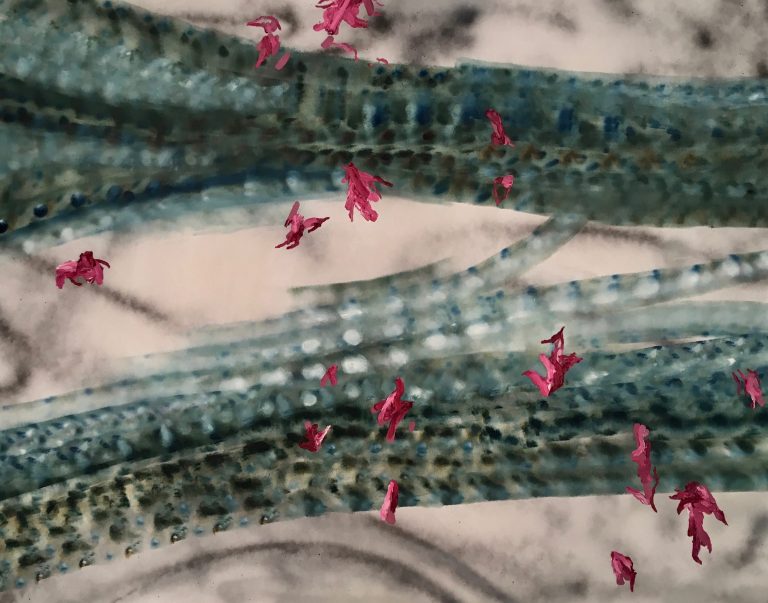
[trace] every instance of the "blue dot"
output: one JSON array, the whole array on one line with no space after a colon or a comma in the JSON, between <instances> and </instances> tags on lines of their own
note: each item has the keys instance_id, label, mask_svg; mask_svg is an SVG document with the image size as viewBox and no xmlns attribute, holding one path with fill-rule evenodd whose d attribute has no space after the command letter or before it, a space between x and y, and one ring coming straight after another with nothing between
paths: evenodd
<instances>
[{"instance_id":1,"label":"blue dot","mask_svg":"<svg viewBox=\"0 0 768 603\"><path fill-rule=\"evenodd\" d=\"M106 559L109 561L113 559L113 554L108 552L106 555Z\"/></svg>"},{"instance_id":2,"label":"blue dot","mask_svg":"<svg viewBox=\"0 0 768 603\"><path fill-rule=\"evenodd\" d=\"M83 194L79 193L75 193L71 195L70 202L73 207L77 208L81 207L86 204L87 199Z\"/></svg>"},{"instance_id":3,"label":"blue dot","mask_svg":"<svg viewBox=\"0 0 768 603\"><path fill-rule=\"evenodd\" d=\"M67 564L65 563L61 563L59 567L59 571L63 573L65 573L67 572L69 568Z\"/></svg>"},{"instance_id":4,"label":"blue dot","mask_svg":"<svg viewBox=\"0 0 768 603\"><path fill-rule=\"evenodd\" d=\"M8 229L8 225L6 221L1 219L0 220L0 234L5 233Z\"/></svg>"},{"instance_id":5,"label":"blue dot","mask_svg":"<svg viewBox=\"0 0 768 603\"><path fill-rule=\"evenodd\" d=\"M154 180L148 183L145 188L145 192L150 195L154 195L161 191L161 182Z\"/></svg>"},{"instance_id":6,"label":"blue dot","mask_svg":"<svg viewBox=\"0 0 768 603\"><path fill-rule=\"evenodd\" d=\"M157 548L160 544L161 543L157 540L159 539L153 537L150 542L151 547L153 548Z\"/></svg>"},{"instance_id":7,"label":"blue dot","mask_svg":"<svg viewBox=\"0 0 768 603\"><path fill-rule=\"evenodd\" d=\"M327 454L333 455L336 451L336 446L333 444L329 444L326 448Z\"/></svg>"},{"instance_id":8,"label":"blue dot","mask_svg":"<svg viewBox=\"0 0 768 603\"><path fill-rule=\"evenodd\" d=\"M246 517L242 517L239 521L240 526L247 526L249 523L249 519Z\"/></svg>"},{"instance_id":9,"label":"blue dot","mask_svg":"<svg viewBox=\"0 0 768 603\"><path fill-rule=\"evenodd\" d=\"M39 204L34 207L33 212L36 218L41 218L45 217L48 213L48 207L44 204Z\"/></svg>"},{"instance_id":10,"label":"blue dot","mask_svg":"<svg viewBox=\"0 0 768 603\"><path fill-rule=\"evenodd\" d=\"M20 578L18 578L15 583L17 588L22 588L25 586L25 582L24 579Z\"/></svg>"},{"instance_id":11,"label":"blue dot","mask_svg":"<svg viewBox=\"0 0 768 603\"><path fill-rule=\"evenodd\" d=\"M372 454L376 454L380 452L381 452L382 448L381 444L375 443L370 446L370 449L369 449Z\"/></svg>"},{"instance_id":12,"label":"blue dot","mask_svg":"<svg viewBox=\"0 0 768 603\"><path fill-rule=\"evenodd\" d=\"M419 444L418 444L416 448L416 452L419 457L423 457L426 456L427 452L427 446L423 442Z\"/></svg>"},{"instance_id":13,"label":"blue dot","mask_svg":"<svg viewBox=\"0 0 768 603\"><path fill-rule=\"evenodd\" d=\"M106 199L111 202L118 200L122 193L122 187L117 185L113 185L109 187L106 193Z\"/></svg>"},{"instance_id":14,"label":"blue dot","mask_svg":"<svg viewBox=\"0 0 768 603\"><path fill-rule=\"evenodd\" d=\"M468 441L463 444L463 449L467 452L471 452L473 449L473 444L470 442Z\"/></svg>"},{"instance_id":15,"label":"blue dot","mask_svg":"<svg viewBox=\"0 0 768 603\"><path fill-rule=\"evenodd\" d=\"M509 257L510 255L510 250L509 248L505 248L500 252L500 256L505 259Z\"/></svg>"}]
</instances>

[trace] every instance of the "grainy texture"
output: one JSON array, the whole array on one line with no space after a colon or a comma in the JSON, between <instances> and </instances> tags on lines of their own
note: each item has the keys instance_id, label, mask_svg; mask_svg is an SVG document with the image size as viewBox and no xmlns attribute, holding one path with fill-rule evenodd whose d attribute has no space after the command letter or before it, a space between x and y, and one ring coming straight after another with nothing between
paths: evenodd
<instances>
[{"instance_id":1,"label":"grainy texture","mask_svg":"<svg viewBox=\"0 0 768 603\"><path fill-rule=\"evenodd\" d=\"M727 229L672 232L646 225L766 226L762 81L671 82L471 65L449 68L457 48L482 59L482 24L509 13L570 36L594 26L587 14L572 15L562 7L447 5L439 16L394 3L372 38L405 37L408 61L441 63L443 67L357 65L328 55L295 54L284 73L250 71L255 51L245 43L111 4L4 2L3 6L3 109L4 263L20 279L13 289L40 300L57 254L94 242L131 261L115 263L104 289L63 291L48 311L24 311L7 295L0 334L13 359L3 393L18 403L45 389L49 398L4 409L0 469L4 587L55 576L51 587L31 586L22 597L109 600L181 596L190 573L209 572L211 601L298 597L270 573L256 586L222 579L222 569L252 559L267 573L273 558L283 579L314 557L395 583L410 600L601 600L618 595L607 560L611 548L643 547L642 598L758 600L754 585L722 570L759 563L765 512L738 512L761 495L721 496L731 527L712 529L718 565L701 588L691 584L683 524L667 505L658 518L626 497L573 500L578 494L618 494L633 481L631 423L649 424L665 490L699 478L713 490L765 490L764 413L750 411L735 395L729 370L747 365L765 373L765 230ZM441 204L429 209L384 197L381 222L357 235L330 222L322 233L342 235L388 259L356 257L315 232L289 261L273 254L277 230L230 230L280 221L270 202L323 195L340 204L339 166L348 159L397 183L394 194ZM520 531L506 548L486 533L486 512L460 507L481 535L447 535L433 524L407 526L416 536L337 516L323 521L307 545L293 523L259 537L251 525L330 512L376 509L391 478L400 481L401 517L411 518L408 507L559 495L571 498L548 502L551 518L527 501L500 507L499 522L526 515L539 529L540 572L535 572ZM218 279L263 278L267 256L294 271L281 283L310 285L397 272L453 255L453 266L436 266L365 282L312 289L294 311L264 322L254 319L286 309L268 286L264 308L238 311L238 296ZM555 396L543 401L520 373L536 365L537 342L565 323L568 348L586 357ZM386 445L368 408L391 391L394 375L404 376L417 428ZM510 207L554 216L546 221L501 209L491 214L449 207L444 201L488 202L490 178L501 171L518 175ZM651 564L654 540L640 541L631 518L677 530L679 573ZM100 352L120 357L129 348L100 340L126 336L135 323L152 336L137 351L184 349L108 366ZM490 130L481 113L490 104L501 111L518 147L503 152L488 148ZM297 448L304 418L335 425L318 456ZM603 18L629 28L648 22L648 7L605 1ZM718 47L729 35L699 19L690 34L695 54ZM82 319L109 316L110 308L129 326L106 320L97 326L96 352L78 343ZM669 74L735 76L741 73L716 64L706 69L683 62ZM319 390L317 380L332 361L342 368L339 388ZM354 599L358 583L326 587L329 600ZM119 569L94 586L78 578L100 571L108 558ZM322 536L332 522L360 531L343 540ZM202 553L172 562L195 536L204 535ZM155 569L114 560L139 553L158 562ZM238 318L247 322L187 334L183 329ZM581 527L590 522L606 526L606 541L589 538ZM285 21L307 28L312 19L297 8ZM202 283L211 289L184 297L184 283ZM210 540L240 525L223 547ZM414 517L462 521L419 509ZM671 24L690 17L673 12Z\"/></svg>"}]
</instances>

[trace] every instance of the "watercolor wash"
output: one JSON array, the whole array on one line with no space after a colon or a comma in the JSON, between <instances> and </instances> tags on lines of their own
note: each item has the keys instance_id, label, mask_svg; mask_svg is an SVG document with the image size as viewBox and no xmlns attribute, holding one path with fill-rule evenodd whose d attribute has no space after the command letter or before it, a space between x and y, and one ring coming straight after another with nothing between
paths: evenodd
<instances>
[{"instance_id":1,"label":"watercolor wash","mask_svg":"<svg viewBox=\"0 0 768 603\"><path fill-rule=\"evenodd\" d=\"M669 498L688 514L693 560L714 547L702 521L707 514L728 525L706 482L723 491L763 487L750 472L767 462L752 426L765 424L765 413L744 413L732 391L750 396L752 410L764 406L758 371L768 367L768 339L756 323L765 306L697 303L687 297L768 278L768 250L719 258L689 267L589 279L537 288L518 285L518 278L568 243L591 220L610 225L768 226L764 169L751 150L766 146L765 104L742 110L759 82L654 82L635 77L608 82L594 76L468 63L449 69L402 65L357 65L357 48L336 40L342 24L362 30L380 13L372 0L323 0L315 31L327 34L319 49L339 48L354 55L354 62L328 53L285 52L268 71L263 66L280 52L279 20L267 15L246 23L265 32L256 46L115 2L5 0L5 18L0 21L0 69L4 120L0 124L3 158L18 157L13 171L5 168L0 246L52 249L67 239L181 222L248 204L293 200L281 248L292 249L330 218L303 218L287 179L300 180L304 197L327 192L352 217L377 222L378 185L429 203L490 201L550 217L528 237L462 273L434 278L425 268L359 283L316 288L334 298L267 321L207 331L212 340L167 356L174 369L28 403L23 421L10 418L0 436L0 520L5 547L0 566L0 588L26 585L69 567L85 567L147 546L183 542L191 531L214 533L232 528L236 514L264 523L334 511L372 510L381 498L380 518L394 525L397 506L432 505L541 496L628 493L652 509L660 475L651 461L650 431L665 485L688 484ZM565 354L564 326L547 340L552 352L538 354L546 374L533 371L529 331L550 332L569 317L611 316L568 331L580 353ZM104 262L88 251L56 268L56 285L102 284ZM631 557L612 550L611 564L617 584L634 590L636 574ZM215 386L235 369L246 388L226 394ZM381 437L407 470L393 467L370 442ZM186 142L191 128L212 134L206 151ZM738 362L758 367L728 377L723 348ZM721 453L733 440L753 453L744 459ZM396 438L398 426L410 412L418 418L404 437ZM605 468L598 478L572 461L580 458ZM620 347L656 339L670 343L621 352ZM41 35L41 22L56 14L57 29ZM635 472L643 491L625 485ZM204 363L201 370L179 370L192 361ZM318 382L311 366L328 367ZM112 406L116 391L131 401ZM403 400L407 379L415 401ZM507 351L513 340L527 351ZM695 346L674 341L701 338Z\"/></svg>"}]
</instances>

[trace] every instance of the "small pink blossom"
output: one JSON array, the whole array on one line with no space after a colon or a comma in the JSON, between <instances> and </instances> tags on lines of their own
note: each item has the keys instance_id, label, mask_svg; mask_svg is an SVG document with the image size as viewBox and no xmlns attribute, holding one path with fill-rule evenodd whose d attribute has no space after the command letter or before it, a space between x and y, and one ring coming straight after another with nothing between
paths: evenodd
<instances>
[{"instance_id":1,"label":"small pink blossom","mask_svg":"<svg viewBox=\"0 0 768 603\"><path fill-rule=\"evenodd\" d=\"M706 547L711 555L712 549L712 543L708 533L704 530L703 521L705 514L713 514L715 518L728 526L724 513L719 508L712 494L704 485L697 482L691 482L686 485L684 490L676 489L677 494L670 496L671 499L679 501L676 513L680 514L684 508L689 512L688 536L692 537L692 557L694 561L700 564L699 552L702 546Z\"/></svg>"},{"instance_id":2,"label":"small pink blossom","mask_svg":"<svg viewBox=\"0 0 768 603\"><path fill-rule=\"evenodd\" d=\"M616 578L617 585L624 585L626 579L629 583L631 592L633 592L635 579L637 574L633 567L633 562L631 558L615 551L611 551L611 565Z\"/></svg>"},{"instance_id":3,"label":"small pink blossom","mask_svg":"<svg viewBox=\"0 0 768 603\"><path fill-rule=\"evenodd\" d=\"M489 108L484 115L490 120L493 130L491 140L492 144L514 147L515 145L506 133L502 121L502 119L499 113L493 109Z\"/></svg>"},{"instance_id":4,"label":"small pink blossom","mask_svg":"<svg viewBox=\"0 0 768 603\"><path fill-rule=\"evenodd\" d=\"M369 17L377 16L380 14L375 11L374 0L321 0L315 7L323 9L323 17L321 22L314 25L313 30L318 31L325 30L330 36L334 36L338 34L340 23L345 22L352 28L368 28L368 22L358 17L361 5L364 5Z\"/></svg>"},{"instance_id":5,"label":"small pink blossom","mask_svg":"<svg viewBox=\"0 0 768 603\"><path fill-rule=\"evenodd\" d=\"M514 175L509 174L507 175L494 178L493 185L493 197L496 204L498 206L509 197L514 181ZM503 192L499 192L499 187L503 187Z\"/></svg>"},{"instance_id":6,"label":"small pink blossom","mask_svg":"<svg viewBox=\"0 0 768 603\"><path fill-rule=\"evenodd\" d=\"M731 374L737 385L737 395L744 393L748 394L751 400L751 408L755 409L757 405L764 408L765 404L761 388L761 384L758 373L748 368L746 377L740 370Z\"/></svg>"},{"instance_id":7,"label":"small pink blossom","mask_svg":"<svg viewBox=\"0 0 768 603\"><path fill-rule=\"evenodd\" d=\"M414 404L412 401L402 401L402 396L404 392L404 381L399 377L395 379L395 390L384 400L377 402L371 409L372 412L379 412L378 421L379 426L389 422L389 426L386 438L390 442L394 441L397 428L399 424Z\"/></svg>"},{"instance_id":8,"label":"small pink blossom","mask_svg":"<svg viewBox=\"0 0 768 603\"><path fill-rule=\"evenodd\" d=\"M322 49L327 49L332 47L336 47L354 55L354 60L357 61L358 59L358 52L356 48L349 44L344 42L339 43L335 42L333 36L328 36L321 44Z\"/></svg>"},{"instance_id":9,"label":"small pink blossom","mask_svg":"<svg viewBox=\"0 0 768 603\"><path fill-rule=\"evenodd\" d=\"M259 52L259 56L253 68L259 68L267 58L277 54L280 48L280 43L279 36L274 33L281 29L279 21L275 16L262 16L255 20L249 21L246 26L260 27L264 29L266 35L261 39L257 45ZM275 67L278 71L283 68L287 62L290 56L290 52L286 52L276 63Z\"/></svg>"},{"instance_id":10,"label":"small pink blossom","mask_svg":"<svg viewBox=\"0 0 768 603\"><path fill-rule=\"evenodd\" d=\"M92 251L86 251L82 253L77 261L73 260L65 262L56 267L56 286L61 289L68 278L77 287L82 285L74 279L80 277L90 284L102 285L103 281L103 271L102 264L110 269L110 264L102 259L94 258Z\"/></svg>"},{"instance_id":11,"label":"small pink blossom","mask_svg":"<svg viewBox=\"0 0 768 603\"><path fill-rule=\"evenodd\" d=\"M295 201L285 222L284 226L291 228L286 235L286 240L282 243L275 246L277 249L287 245L286 249L292 249L298 246L302 237L305 233L310 233L319 228L330 217L320 218L315 217L305 219L298 211L300 203Z\"/></svg>"},{"instance_id":12,"label":"small pink blossom","mask_svg":"<svg viewBox=\"0 0 768 603\"><path fill-rule=\"evenodd\" d=\"M305 421L305 440L299 444L300 447L311 452L318 452L324 440L331 428L330 424L323 431L319 431L318 424L313 424L309 421Z\"/></svg>"},{"instance_id":13,"label":"small pink blossom","mask_svg":"<svg viewBox=\"0 0 768 603\"><path fill-rule=\"evenodd\" d=\"M382 520L389 524L394 525L396 521L395 514L398 502L399 492L399 488L397 482L392 479L389 483L385 499L380 509L380 515Z\"/></svg>"},{"instance_id":14,"label":"small pink blossom","mask_svg":"<svg viewBox=\"0 0 768 603\"><path fill-rule=\"evenodd\" d=\"M341 180L342 184L348 183L347 200L345 206L349 213L350 221L353 221L353 211L356 207L365 220L374 222L378 219L378 214L371 205L372 202L378 202L381 198L381 194L376 187L376 183L380 183L391 188L391 183L386 181L381 178L359 170L353 163L349 163L345 168L345 177Z\"/></svg>"},{"instance_id":15,"label":"small pink blossom","mask_svg":"<svg viewBox=\"0 0 768 603\"><path fill-rule=\"evenodd\" d=\"M550 355L540 354L539 357L547 372L545 377L531 370L526 371L522 374L529 378L539 389L542 396L547 396L561 388L563 386L566 373L576 364L582 361L584 358L577 357L575 353L564 355L564 344L563 327L555 334L551 338L541 341L541 343L552 343L554 346Z\"/></svg>"},{"instance_id":16,"label":"small pink blossom","mask_svg":"<svg viewBox=\"0 0 768 603\"><path fill-rule=\"evenodd\" d=\"M329 367L321 379L320 382L321 387L323 387L329 382L334 387L337 383L337 374L338 366L334 364Z\"/></svg>"},{"instance_id":17,"label":"small pink blossom","mask_svg":"<svg viewBox=\"0 0 768 603\"><path fill-rule=\"evenodd\" d=\"M631 454L631 460L638 465L637 472L643 487L643 492L631 487L626 487L626 491L630 493L642 503L651 507L655 513L657 511L654 502L654 498L659 479L656 467L653 467L653 479L651 476L651 463L650 459L651 451L651 445L648 439L650 432L648 428L644 425L637 423L633 426L634 437L637 447Z\"/></svg>"},{"instance_id":18,"label":"small pink blossom","mask_svg":"<svg viewBox=\"0 0 768 603\"><path fill-rule=\"evenodd\" d=\"M416 425L415 421L410 421L408 426L409 432L413 432L415 429Z\"/></svg>"},{"instance_id":19,"label":"small pink blossom","mask_svg":"<svg viewBox=\"0 0 768 603\"><path fill-rule=\"evenodd\" d=\"M385 65L389 65L389 61L387 59L383 58L378 58L377 56L376 61Z\"/></svg>"}]
</instances>

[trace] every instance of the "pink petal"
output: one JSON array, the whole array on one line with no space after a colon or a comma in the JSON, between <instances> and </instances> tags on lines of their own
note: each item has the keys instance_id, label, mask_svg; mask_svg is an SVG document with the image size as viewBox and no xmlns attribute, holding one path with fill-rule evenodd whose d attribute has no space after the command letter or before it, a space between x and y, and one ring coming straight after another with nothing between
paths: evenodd
<instances>
[{"instance_id":1,"label":"pink petal","mask_svg":"<svg viewBox=\"0 0 768 603\"><path fill-rule=\"evenodd\" d=\"M727 525L724 513L719 508L712 494L703 484L696 482L689 482L682 491L676 488L676 495L670 495L670 499L679 501L677 509L678 515L686 508L689 514L688 536L692 537L692 557L694 561L700 564L699 552L702 546L706 547L711 554L712 550L712 543L708 533L704 530L703 521L705 514L712 514L719 521Z\"/></svg>"},{"instance_id":2,"label":"pink petal","mask_svg":"<svg viewBox=\"0 0 768 603\"><path fill-rule=\"evenodd\" d=\"M630 591L633 592L636 573L633 567L633 563L631 558L615 551L611 551L611 565L616 578L617 585L623 585L626 579L630 585Z\"/></svg>"},{"instance_id":3,"label":"pink petal","mask_svg":"<svg viewBox=\"0 0 768 603\"><path fill-rule=\"evenodd\" d=\"M295 202L292 207L286 220L284 226L289 228L285 241L275 246L275 248L280 248L286 246L286 249L292 249L298 246L305 232L311 232L319 228L328 218L313 218L305 219L302 215L298 213L300 202Z\"/></svg>"},{"instance_id":4,"label":"pink petal","mask_svg":"<svg viewBox=\"0 0 768 603\"><path fill-rule=\"evenodd\" d=\"M348 183L347 202L346 200L345 207L349 213L350 220L353 221L353 211L356 207L363 217L363 218L369 221L375 222L378 218L378 214L371 205L372 202L376 202L381 199L381 195L376 186L377 182L390 187L393 185L381 178L359 170L353 163L349 163L345 168L345 177L341 180L342 184Z\"/></svg>"},{"instance_id":5,"label":"pink petal","mask_svg":"<svg viewBox=\"0 0 768 603\"><path fill-rule=\"evenodd\" d=\"M656 468L651 466L650 456L651 452L651 446L648 440L650 432L646 426L638 423L633 426L634 436L637 448L632 452L631 457L632 461L638 465L637 472L643 486L643 492L627 486L626 491L636 497L640 502L649 506L656 512L657 512L654 502L654 498L659 479ZM650 476L653 471L653 478Z\"/></svg>"},{"instance_id":6,"label":"pink petal","mask_svg":"<svg viewBox=\"0 0 768 603\"><path fill-rule=\"evenodd\" d=\"M509 197L514 181L514 176L510 174L500 177L494 178L493 185L493 197L496 204L498 206ZM503 193L499 193L499 187L504 189Z\"/></svg>"},{"instance_id":7,"label":"pink petal","mask_svg":"<svg viewBox=\"0 0 768 603\"><path fill-rule=\"evenodd\" d=\"M744 393L750 396L751 404L751 408L755 409L757 405L764 407L765 403L761 387L761 384L758 373L748 368L746 377L740 369L736 372L732 373L732 377L737 386L737 395Z\"/></svg>"},{"instance_id":8,"label":"pink petal","mask_svg":"<svg viewBox=\"0 0 768 603\"><path fill-rule=\"evenodd\" d=\"M549 339L542 340L541 343L553 343L553 349L549 356L541 353L539 357L547 372L546 377L542 376L535 372L529 370L522 374L527 377L539 388L541 395L545 397L561 388L564 384L565 374L575 365L584 359L577 356L573 353L566 356L563 354L564 342L563 335L564 327Z\"/></svg>"},{"instance_id":9,"label":"pink petal","mask_svg":"<svg viewBox=\"0 0 768 603\"><path fill-rule=\"evenodd\" d=\"M291 55L291 52L287 52L282 55L282 57L276 62L275 67L275 69L279 71L283 69L287 63Z\"/></svg>"},{"instance_id":10,"label":"pink petal","mask_svg":"<svg viewBox=\"0 0 768 603\"><path fill-rule=\"evenodd\" d=\"M387 398L376 403L371 410L379 413L377 421L379 425L383 425L389 421L389 426L386 438L390 442L394 441L397 428L400 423L413 406L413 402L401 400L404 390L404 383L402 379L398 377L395 381L396 388Z\"/></svg>"},{"instance_id":11,"label":"pink petal","mask_svg":"<svg viewBox=\"0 0 768 603\"><path fill-rule=\"evenodd\" d=\"M334 386L337 384L337 374L338 366L334 364L329 367L321 379L320 382L321 387L323 387L330 381L331 385Z\"/></svg>"},{"instance_id":12,"label":"pink petal","mask_svg":"<svg viewBox=\"0 0 768 603\"><path fill-rule=\"evenodd\" d=\"M247 22L246 25L249 26L260 27L264 29L265 33L269 34L281 29L279 21L276 17L272 16L262 16L254 20Z\"/></svg>"},{"instance_id":13,"label":"pink petal","mask_svg":"<svg viewBox=\"0 0 768 603\"><path fill-rule=\"evenodd\" d=\"M331 428L331 426L327 426L321 433L318 429L318 425L305 420L304 427L305 425L305 440L300 443L298 446L311 452L318 452L324 440Z\"/></svg>"},{"instance_id":14,"label":"pink petal","mask_svg":"<svg viewBox=\"0 0 768 603\"><path fill-rule=\"evenodd\" d=\"M380 509L380 515L382 520L389 524L394 525L396 521L395 516L399 495L399 488L397 482L392 479L389 483L385 499Z\"/></svg>"},{"instance_id":15,"label":"pink petal","mask_svg":"<svg viewBox=\"0 0 768 603\"><path fill-rule=\"evenodd\" d=\"M415 421L410 421L408 427L410 432L413 432L415 429L416 424Z\"/></svg>"},{"instance_id":16,"label":"pink petal","mask_svg":"<svg viewBox=\"0 0 768 603\"><path fill-rule=\"evenodd\" d=\"M387 59L383 58L376 58L376 62L377 61L386 65L389 65L389 61Z\"/></svg>"},{"instance_id":17,"label":"pink petal","mask_svg":"<svg viewBox=\"0 0 768 603\"><path fill-rule=\"evenodd\" d=\"M110 267L109 263L100 259L94 258L92 250L81 253L78 261L69 261L59 265L56 269L56 283L58 288L62 288L66 279L69 279L75 286L82 286L75 279L80 278L84 279L87 283L92 284L102 285L104 274L102 266Z\"/></svg>"},{"instance_id":18,"label":"pink petal","mask_svg":"<svg viewBox=\"0 0 768 603\"><path fill-rule=\"evenodd\" d=\"M489 108L486 112L486 117L490 120L493 130L491 140L492 144L509 146L513 147L515 146L505 131L500 114L493 109Z\"/></svg>"}]
</instances>

